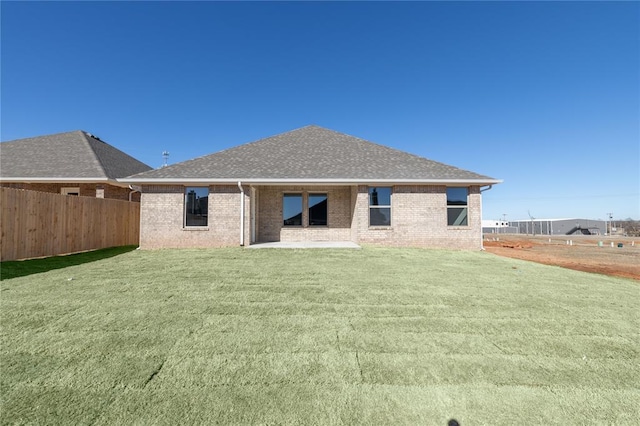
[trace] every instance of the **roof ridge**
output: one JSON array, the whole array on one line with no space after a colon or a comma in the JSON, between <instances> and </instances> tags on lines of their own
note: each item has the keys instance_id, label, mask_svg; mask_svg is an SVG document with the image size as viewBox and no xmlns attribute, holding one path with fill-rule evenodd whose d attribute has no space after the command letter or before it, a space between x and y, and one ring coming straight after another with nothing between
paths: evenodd
<instances>
[{"instance_id":1,"label":"roof ridge","mask_svg":"<svg viewBox=\"0 0 640 426\"><path fill-rule=\"evenodd\" d=\"M218 151L212 152L186 160L166 166L166 167L170 167L174 165L181 164L189 162L211 156L226 152L237 148L255 144L260 142L274 137L281 136L297 131L307 128L314 127L327 130L333 131L334 130L324 128L320 126L314 125L308 125L295 129L272 135L244 143L226 148ZM146 173L145 171L140 173Z\"/></svg>"},{"instance_id":2,"label":"roof ridge","mask_svg":"<svg viewBox=\"0 0 640 426\"><path fill-rule=\"evenodd\" d=\"M149 166L97 137L83 130L76 130L68 132L20 139L15 141L2 143L2 177L29 178L75 178L105 180L113 181L119 177L125 177L144 170L151 170Z\"/></svg>"},{"instance_id":3,"label":"roof ridge","mask_svg":"<svg viewBox=\"0 0 640 426\"><path fill-rule=\"evenodd\" d=\"M337 133L341 133L331 129L325 128L321 126L313 124L310 124L294 129L264 137L247 142L236 145L216 151L205 154L195 157L176 163L168 165L162 168L171 167L175 165L179 165L211 156L226 152L237 148L255 144L270 138L276 137L283 136L290 133L302 130L308 128L317 128L330 131ZM353 136L345 134L347 136ZM146 173L145 171L140 173Z\"/></svg>"},{"instance_id":4,"label":"roof ridge","mask_svg":"<svg viewBox=\"0 0 640 426\"><path fill-rule=\"evenodd\" d=\"M271 138L283 136L288 134L308 128L312 128L313 127L322 129L329 130L316 125L307 125L302 127L283 132L275 134L248 142L232 147L219 151L215 153L207 154L212 155L217 153L222 152L242 146L251 145Z\"/></svg>"},{"instance_id":5,"label":"roof ridge","mask_svg":"<svg viewBox=\"0 0 640 426\"><path fill-rule=\"evenodd\" d=\"M382 144L316 125L310 125L281 133L174 164L168 167L132 175L127 178L152 179L208 179L212 181L218 179L282 179L286 180L299 179L303 181L317 179L331 181L338 179L371 181L376 180L413 180L436 181L451 180L457 182L485 182L495 183L495 179L477 173Z\"/></svg>"},{"instance_id":6,"label":"roof ridge","mask_svg":"<svg viewBox=\"0 0 640 426\"><path fill-rule=\"evenodd\" d=\"M359 140L360 141L375 145L384 149L392 151L413 157L420 160L427 160L431 162L436 163L440 165L457 169L461 171L469 172L469 170L463 169L446 163L422 156L406 151L366 139L346 133L326 128L319 126L310 125L305 127L316 127L334 132L335 133Z\"/></svg>"},{"instance_id":7,"label":"roof ridge","mask_svg":"<svg viewBox=\"0 0 640 426\"><path fill-rule=\"evenodd\" d=\"M52 134L46 134L34 136L23 137L16 139L9 140L0 142L1 143L9 143L16 142L28 139L34 139L44 137L50 137L68 134L76 133L80 132L82 133L85 131L78 129L74 130L68 131L54 133Z\"/></svg>"},{"instance_id":8,"label":"roof ridge","mask_svg":"<svg viewBox=\"0 0 640 426\"><path fill-rule=\"evenodd\" d=\"M103 175L108 179L111 179L107 174L106 168L100 158L96 152L89 139L90 138L94 139L94 140L102 142L94 137L92 134L82 130L80 130L84 139L87 144L89 149L91 152L93 157L102 171Z\"/></svg>"}]
</instances>

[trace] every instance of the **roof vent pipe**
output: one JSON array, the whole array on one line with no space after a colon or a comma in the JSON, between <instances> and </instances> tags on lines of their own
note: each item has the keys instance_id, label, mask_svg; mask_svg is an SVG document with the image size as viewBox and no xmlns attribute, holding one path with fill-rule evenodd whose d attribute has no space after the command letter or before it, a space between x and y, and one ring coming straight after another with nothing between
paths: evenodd
<instances>
[{"instance_id":1,"label":"roof vent pipe","mask_svg":"<svg viewBox=\"0 0 640 426\"><path fill-rule=\"evenodd\" d=\"M240 242L240 246L244 246L244 224L245 214L244 209L245 211L244 204L245 206L244 193L244 189L243 189L241 181L237 181L239 182L237 184L240 191Z\"/></svg>"}]
</instances>

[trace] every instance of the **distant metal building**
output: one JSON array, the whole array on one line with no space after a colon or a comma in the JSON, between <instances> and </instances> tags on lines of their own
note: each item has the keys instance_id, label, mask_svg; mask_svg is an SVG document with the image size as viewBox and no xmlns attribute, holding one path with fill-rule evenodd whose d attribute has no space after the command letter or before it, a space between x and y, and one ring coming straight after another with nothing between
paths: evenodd
<instances>
[{"instance_id":1,"label":"distant metal building","mask_svg":"<svg viewBox=\"0 0 640 426\"><path fill-rule=\"evenodd\" d=\"M516 229L516 233L535 235L605 235L606 231L606 222L602 220L580 219L573 218L569 219L533 219L509 221L509 226Z\"/></svg>"},{"instance_id":2,"label":"distant metal building","mask_svg":"<svg viewBox=\"0 0 640 426\"><path fill-rule=\"evenodd\" d=\"M513 233L518 233L518 229L510 225L508 221L502 220L482 220L482 230L483 234L490 234Z\"/></svg>"}]
</instances>

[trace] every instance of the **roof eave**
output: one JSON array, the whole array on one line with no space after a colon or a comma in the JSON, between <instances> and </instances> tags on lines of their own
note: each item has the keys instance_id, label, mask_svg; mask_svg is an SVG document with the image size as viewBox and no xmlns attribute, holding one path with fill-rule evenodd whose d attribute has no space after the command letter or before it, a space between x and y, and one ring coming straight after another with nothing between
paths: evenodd
<instances>
[{"instance_id":1,"label":"roof eave","mask_svg":"<svg viewBox=\"0 0 640 426\"><path fill-rule=\"evenodd\" d=\"M357 184L366 185L423 185L482 186L502 183L502 180L488 178L478 179L289 179L245 178L224 179L200 178L122 178L117 180L122 183L144 185L175 185L234 184L238 182L249 185L359 185Z\"/></svg>"},{"instance_id":2,"label":"roof eave","mask_svg":"<svg viewBox=\"0 0 640 426\"><path fill-rule=\"evenodd\" d=\"M116 180L103 177L0 177L0 183L73 183L107 183L123 187L128 187L128 184Z\"/></svg>"}]
</instances>

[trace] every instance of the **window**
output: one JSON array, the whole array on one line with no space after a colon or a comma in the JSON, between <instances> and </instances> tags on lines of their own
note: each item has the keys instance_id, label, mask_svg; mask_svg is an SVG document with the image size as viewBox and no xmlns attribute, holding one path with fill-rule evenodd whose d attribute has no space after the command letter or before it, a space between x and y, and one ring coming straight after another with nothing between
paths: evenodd
<instances>
[{"instance_id":1,"label":"window","mask_svg":"<svg viewBox=\"0 0 640 426\"><path fill-rule=\"evenodd\" d=\"M371 187L369 190L369 226L391 226L391 187Z\"/></svg>"},{"instance_id":2,"label":"window","mask_svg":"<svg viewBox=\"0 0 640 426\"><path fill-rule=\"evenodd\" d=\"M308 199L308 214L309 226L327 226L327 194L309 194Z\"/></svg>"},{"instance_id":3,"label":"window","mask_svg":"<svg viewBox=\"0 0 640 426\"><path fill-rule=\"evenodd\" d=\"M448 226L468 226L468 188L464 187L451 187L446 190L447 198L447 222Z\"/></svg>"},{"instance_id":4,"label":"window","mask_svg":"<svg viewBox=\"0 0 640 426\"><path fill-rule=\"evenodd\" d=\"M62 188L61 189L61 194L66 195L80 196L79 195L79 187L64 187Z\"/></svg>"},{"instance_id":5,"label":"window","mask_svg":"<svg viewBox=\"0 0 640 426\"><path fill-rule=\"evenodd\" d=\"M283 194L283 226L302 226L302 214L303 210L302 203L302 194Z\"/></svg>"},{"instance_id":6,"label":"window","mask_svg":"<svg viewBox=\"0 0 640 426\"><path fill-rule=\"evenodd\" d=\"M185 191L185 227L201 227L208 226L208 201L209 191L208 187L187 187Z\"/></svg>"}]
</instances>

